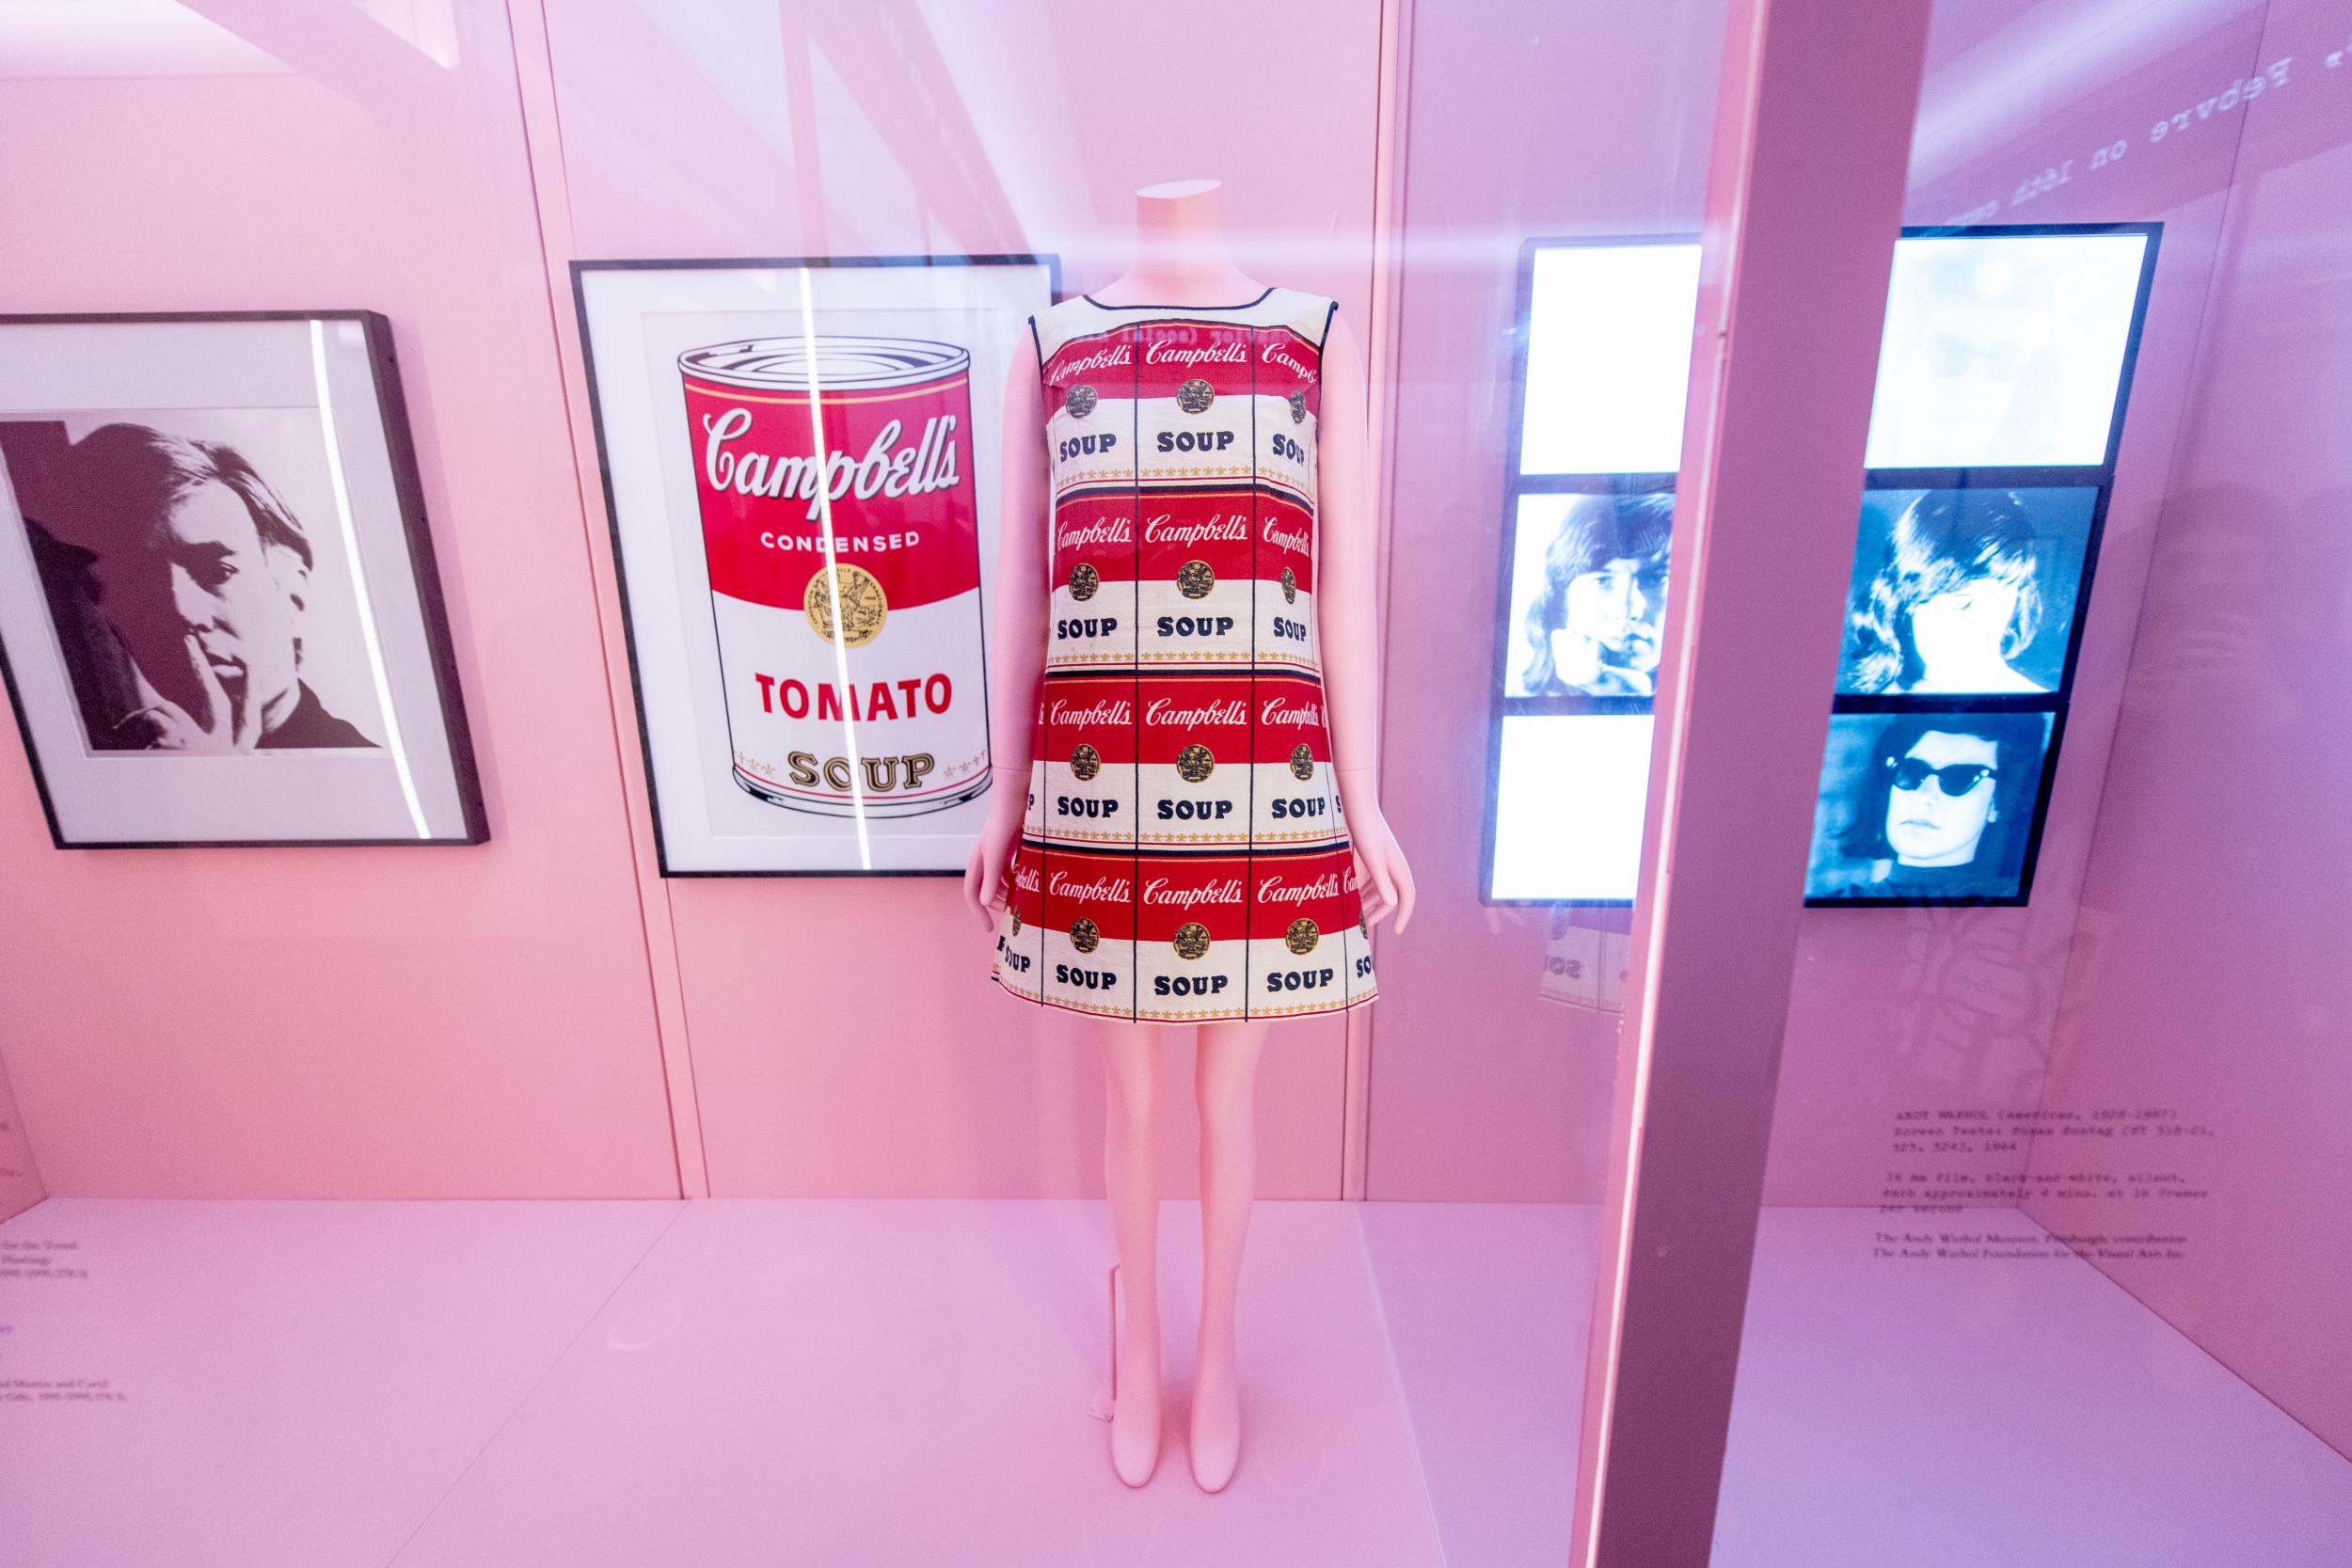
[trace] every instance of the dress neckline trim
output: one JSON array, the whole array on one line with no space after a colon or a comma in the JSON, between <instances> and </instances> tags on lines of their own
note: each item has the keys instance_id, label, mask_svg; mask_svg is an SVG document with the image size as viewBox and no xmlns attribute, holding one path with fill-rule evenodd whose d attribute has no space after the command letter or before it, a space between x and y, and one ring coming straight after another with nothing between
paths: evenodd
<instances>
[{"instance_id":1,"label":"dress neckline trim","mask_svg":"<svg viewBox=\"0 0 2352 1568\"><path fill-rule=\"evenodd\" d=\"M1211 306L1155 303L1145 303L1120 305L1107 304L1097 299L1089 293L1078 296L1100 309L1109 310L1139 309L1224 311L1246 309L1261 304L1275 292L1275 286L1267 286L1262 293L1251 300L1238 304Z\"/></svg>"}]
</instances>

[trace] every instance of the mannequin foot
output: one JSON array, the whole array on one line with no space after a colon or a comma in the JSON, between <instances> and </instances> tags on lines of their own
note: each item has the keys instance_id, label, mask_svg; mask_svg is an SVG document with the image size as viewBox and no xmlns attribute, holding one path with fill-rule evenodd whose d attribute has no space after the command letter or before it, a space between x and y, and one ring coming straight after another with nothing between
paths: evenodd
<instances>
[{"instance_id":1,"label":"mannequin foot","mask_svg":"<svg viewBox=\"0 0 2352 1568\"><path fill-rule=\"evenodd\" d=\"M1202 1352L1193 1391L1189 1444L1190 1462L1196 1482L1207 1493L1220 1492L1230 1481L1237 1465L1241 1428L1237 1372L1231 1354L1216 1354Z\"/></svg>"},{"instance_id":2,"label":"mannequin foot","mask_svg":"<svg viewBox=\"0 0 2352 1568\"><path fill-rule=\"evenodd\" d=\"M1121 1337L1110 1429L1110 1446L1113 1469L1129 1487L1140 1487L1152 1478L1159 1458L1162 1426L1160 1363L1157 1326L1143 1332L1131 1327Z\"/></svg>"}]
</instances>

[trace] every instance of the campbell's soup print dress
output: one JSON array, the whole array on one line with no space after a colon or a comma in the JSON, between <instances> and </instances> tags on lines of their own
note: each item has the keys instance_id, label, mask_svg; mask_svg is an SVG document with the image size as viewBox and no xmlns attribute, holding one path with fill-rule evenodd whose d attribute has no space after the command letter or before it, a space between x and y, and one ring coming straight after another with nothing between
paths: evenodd
<instances>
[{"instance_id":1,"label":"campbell's soup print dress","mask_svg":"<svg viewBox=\"0 0 2352 1568\"><path fill-rule=\"evenodd\" d=\"M1031 319L1042 379L1050 476L1050 614L1025 815L997 926L993 979L1013 995L1050 1006L1152 1023L1289 1017L1339 1011L1375 997L1375 976L1332 763L1318 652L1316 469L1321 355L1336 308L1330 300L1279 288L1234 308L1104 306L1082 294Z\"/></svg>"}]
</instances>

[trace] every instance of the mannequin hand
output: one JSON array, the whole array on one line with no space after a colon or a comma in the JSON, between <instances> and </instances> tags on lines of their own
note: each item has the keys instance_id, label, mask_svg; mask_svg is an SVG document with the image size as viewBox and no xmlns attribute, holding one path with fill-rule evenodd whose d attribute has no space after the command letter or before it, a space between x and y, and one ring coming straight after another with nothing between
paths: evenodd
<instances>
[{"instance_id":1,"label":"mannequin hand","mask_svg":"<svg viewBox=\"0 0 2352 1568\"><path fill-rule=\"evenodd\" d=\"M997 769L992 784L990 813L969 860L963 880L963 894L967 905L978 914L983 929L994 928L996 911L1005 894L1005 877L1027 803L1025 768L1018 775L1009 769Z\"/></svg>"},{"instance_id":2,"label":"mannequin hand","mask_svg":"<svg viewBox=\"0 0 2352 1568\"><path fill-rule=\"evenodd\" d=\"M1368 929L1393 913L1399 936L1406 930L1417 897L1410 869L1375 800L1366 800L1347 807L1347 820L1353 845L1354 866Z\"/></svg>"}]
</instances>

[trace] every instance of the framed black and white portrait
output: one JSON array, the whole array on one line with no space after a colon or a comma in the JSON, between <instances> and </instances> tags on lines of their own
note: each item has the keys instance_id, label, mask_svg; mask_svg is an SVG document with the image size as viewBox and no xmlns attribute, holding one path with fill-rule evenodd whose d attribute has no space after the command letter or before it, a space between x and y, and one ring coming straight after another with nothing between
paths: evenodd
<instances>
[{"instance_id":1,"label":"framed black and white portrait","mask_svg":"<svg viewBox=\"0 0 2352 1568\"><path fill-rule=\"evenodd\" d=\"M1518 497L1502 668L1505 697L1653 697L1660 653L1674 506L1671 489L1632 492L1572 493L1549 490Z\"/></svg>"},{"instance_id":2,"label":"framed black and white portrait","mask_svg":"<svg viewBox=\"0 0 2352 1568\"><path fill-rule=\"evenodd\" d=\"M2052 748L2054 713L2013 708L1955 706L1876 713L1839 713L1831 720L1807 879L1808 898L1844 903L2023 903L2046 787L2046 760Z\"/></svg>"},{"instance_id":3,"label":"framed black and white portrait","mask_svg":"<svg viewBox=\"0 0 2352 1568\"><path fill-rule=\"evenodd\" d=\"M487 835L385 319L370 312L0 317L0 660L55 842L61 847L481 843Z\"/></svg>"}]
</instances>

